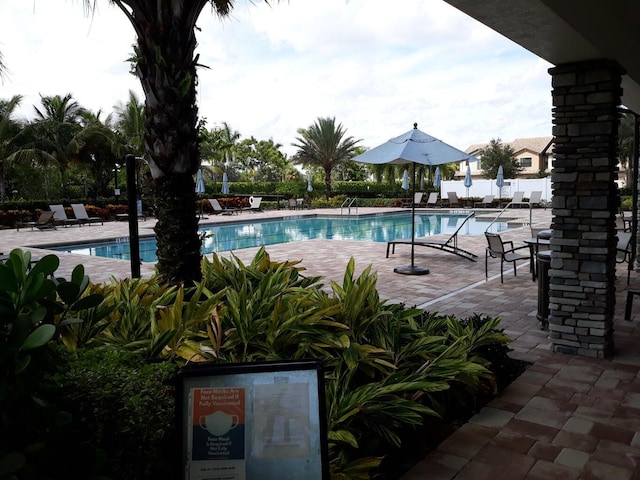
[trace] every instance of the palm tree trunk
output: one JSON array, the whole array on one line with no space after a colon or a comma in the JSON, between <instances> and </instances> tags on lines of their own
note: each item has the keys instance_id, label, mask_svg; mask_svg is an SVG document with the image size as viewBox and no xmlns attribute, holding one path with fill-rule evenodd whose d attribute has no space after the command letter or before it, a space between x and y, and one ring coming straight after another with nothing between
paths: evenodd
<instances>
[{"instance_id":1,"label":"palm tree trunk","mask_svg":"<svg viewBox=\"0 0 640 480\"><path fill-rule=\"evenodd\" d=\"M326 198L328 201L331 196L332 185L331 180L331 170L325 168L325 192Z\"/></svg>"},{"instance_id":2,"label":"palm tree trunk","mask_svg":"<svg viewBox=\"0 0 640 480\"><path fill-rule=\"evenodd\" d=\"M126 2L132 10L128 11L125 2L117 3L127 15L138 35L136 71L145 93L145 157L149 163L156 190L155 195L156 200L157 270L163 280L171 283L190 282L201 279L201 241L198 235L195 184L193 177L200 165L197 126L196 86L197 82L195 47L195 23L206 1L198 0L187 2L155 2L139 0Z\"/></svg>"},{"instance_id":3,"label":"palm tree trunk","mask_svg":"<svg viewBox=\"0 0 640 480\"><path fill-rule=\"evenodd\" d=\"M190 284L201 279L200 254L201 240L198 234L198 220L196 214L196 197L193 177L189 174L175 174L163 176L155 180L155 190L162 193L155 198L155 203L157 222L155 228L157 242L158 272L164 280L172 283L183 282Z\"/></svg>"}]
</instances>

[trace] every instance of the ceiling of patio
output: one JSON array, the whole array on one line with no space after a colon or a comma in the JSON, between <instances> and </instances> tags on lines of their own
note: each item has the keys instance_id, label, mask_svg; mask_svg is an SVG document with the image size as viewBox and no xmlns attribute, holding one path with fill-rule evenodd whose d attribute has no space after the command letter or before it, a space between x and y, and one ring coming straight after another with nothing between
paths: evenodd
<instances>
[{"instance_id":1,"label":"ceiling of patio","mask_svg":"<svg viewBox=\"0 0 640 480\"><path fill-rule=\"evenodd\" d=\"M448 3L554 65L578 61L607 58L615 60L626 69L627 73L623 78L623 105L640 114L640 0L617 0L613 1L591 0L444 0Z\"/></svg>"}]
</instances>

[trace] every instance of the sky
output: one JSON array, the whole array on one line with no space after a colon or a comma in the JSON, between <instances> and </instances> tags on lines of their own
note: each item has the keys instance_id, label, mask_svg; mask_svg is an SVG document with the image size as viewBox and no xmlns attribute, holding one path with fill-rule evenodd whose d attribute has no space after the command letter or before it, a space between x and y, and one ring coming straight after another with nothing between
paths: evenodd
<instances>
[{"instance_id":1,"label":"sky","mask_svg":"<svg viewBox=\"0 0 640 480\"><path fill-rule=\"evenodd\" d=\"M243 138L270 139L282 145L282 151L292 156L298 129L310 127L319 117L334 117L352 137L362 140L359 144L370 149L409 130L415 122L421 130L460 149L499 138L506 142L519 138L551 135L551 78L547 71L550 64L440 0L285 0L276 2L237 0L231 17L221 20L206 6L199 19L197 32L199 63L207 66L198 70L198 109L210 129L225 122ZM130 90L144 98L138 80L129 73L135 34L125 15L107 0L96 0L97 10L93 16L85 14L82 0L0 0L0 50L10 74L0 85L0 100L23 95L18 117L32 119L42 96L71 94L80 105L95 112L112 113L115 105L127 103Z\"/></svg>"}]
</instances>

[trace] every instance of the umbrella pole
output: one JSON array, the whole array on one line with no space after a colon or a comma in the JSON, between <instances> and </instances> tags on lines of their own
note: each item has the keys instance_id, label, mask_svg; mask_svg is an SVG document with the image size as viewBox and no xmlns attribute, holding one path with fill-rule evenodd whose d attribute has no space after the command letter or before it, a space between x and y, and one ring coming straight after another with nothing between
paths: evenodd
<instances>
[{"instance_id":1,"label":"umbrella pole","mask_svg":"<svg viewBox=\"0 0 640 480\"><path fill-rule=\"evenodd\" d=\"M416 180L415 175L416 163L413 161L412 197L412 212L411 217L412 221L411 228L411 265L393 268L395 273L410 275L424 275L429 273L429 269L423 267L415 266L414 258L415 242L415 194L416 186L415 188Z\"/></svg>"}]
</instances>

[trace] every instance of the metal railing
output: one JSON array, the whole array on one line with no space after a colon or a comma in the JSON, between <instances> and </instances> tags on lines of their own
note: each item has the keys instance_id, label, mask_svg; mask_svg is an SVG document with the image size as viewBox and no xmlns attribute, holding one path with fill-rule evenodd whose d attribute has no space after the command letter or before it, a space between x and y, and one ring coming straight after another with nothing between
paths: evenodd
<instances>
[{"instance_id":1,"label":"metal railing","mask_svg":"<svg viewBox=\"0 0 640 480\"><path fill-rule=\"evenodd\" d=\"M532 224L532 213L533 207L531 203L522 201L524 202L511 202L507 203L486 228L485 232L489 232L492 225L497 222L502 215L511 207L515 205L527 205L529 210L529 218L528 225L531 226ZM527 221L522 221L523 226L527 224Z\"/></svg>"},{"instance_id":2,"label":"metal railing","mask_svg":"<svg viewBox=\"0 0 640 480\"><path fill-rule=\"evenodd\" d=\"M355 209L355 213L357 214L357 197L353 197L353 198L350 197L345 199L341 205L341 216L343 213L343 209L346 208L347 210L347 214L351 215L351 209L353 205Z\"/></svg>"}]
</instances>

